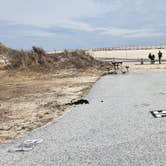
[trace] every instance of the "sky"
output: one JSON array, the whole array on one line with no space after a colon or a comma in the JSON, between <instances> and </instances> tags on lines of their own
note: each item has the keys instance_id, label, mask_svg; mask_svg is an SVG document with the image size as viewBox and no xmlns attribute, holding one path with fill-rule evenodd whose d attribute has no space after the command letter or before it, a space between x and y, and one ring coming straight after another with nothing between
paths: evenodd
<instances>
[{"instance_id":1,"label":"sky","mask_svg":"<svg viewBox=\"0 0 166 166\"><path fill-rule=\"evenodd\" d=\"M142 45L166 45L166 23L165 19L166 13L166 0L0 0L0 41L11 47L21 49L30 49L33 45L41 47L47 50L78 49L76 48L97 48L108 47Z\"/></svg>"}]
</instances>

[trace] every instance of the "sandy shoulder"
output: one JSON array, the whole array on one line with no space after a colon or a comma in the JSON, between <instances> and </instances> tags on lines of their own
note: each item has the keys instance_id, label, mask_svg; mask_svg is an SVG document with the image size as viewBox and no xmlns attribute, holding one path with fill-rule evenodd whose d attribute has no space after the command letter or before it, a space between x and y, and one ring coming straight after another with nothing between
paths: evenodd
<instances>
[{"instance_id":1,"label":"sandy shoulder","mask_svg":"<svg viewBox=\"0 0 166 166\"><path fill-rule=\"evenodd\" d=\"M53 74L47 73L49 74L21 73L9 73L5 71L0 71L0 127L0 143L5 142L14 138L19 137L37 127L39 127L60 116L67 110L72 107L64 105L74 99L78 99L86 93L91 87L101 76L105 72L101 70L90 69L85 71L71 70L64 70Z\"/></svg>"}]
</instances>

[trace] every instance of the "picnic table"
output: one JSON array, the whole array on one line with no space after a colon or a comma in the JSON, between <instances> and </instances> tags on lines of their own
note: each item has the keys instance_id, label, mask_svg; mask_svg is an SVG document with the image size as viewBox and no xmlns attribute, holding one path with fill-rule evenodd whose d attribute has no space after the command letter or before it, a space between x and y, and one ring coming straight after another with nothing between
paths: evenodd
<instances>
[{"instance_id":1,"label":"picnic table","mask_svg":"<svg viewBox=\"0 0 166 166\"><path fill-rule=\"evenodd\" d=\"M122 66L123 62L119 61L121 62L112 62L114 69L117 70L121 68L122 68Z\"/></svg>"}]
</instances>

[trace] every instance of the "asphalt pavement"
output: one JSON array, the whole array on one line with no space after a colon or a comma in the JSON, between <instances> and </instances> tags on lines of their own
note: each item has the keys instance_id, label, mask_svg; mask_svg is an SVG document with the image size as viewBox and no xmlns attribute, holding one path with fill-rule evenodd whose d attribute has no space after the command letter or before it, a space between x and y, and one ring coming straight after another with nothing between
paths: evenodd
<instances>
[{"instance_id":1,"label":"asphalt pavement","mask_svg":"<svg viewBox=\"0 0 166 166\"><path fill-rule=\"evenodd\" d=\"M37 129L20 139L15 140L10 143L0 145L0 166L166 166L166 118L154 118L150 112L150 111L155 110L166 109L166 73L162 72L141 72L139 73L132 73L121 75L109 75L105 76L96 83L85 98L89 100L89 104L77 106L56 121L52 122L45 126ZM28 151L14 151L21 143L27 140L32 140L37 139L43 140Z\"/></svg>"}]
</instances>

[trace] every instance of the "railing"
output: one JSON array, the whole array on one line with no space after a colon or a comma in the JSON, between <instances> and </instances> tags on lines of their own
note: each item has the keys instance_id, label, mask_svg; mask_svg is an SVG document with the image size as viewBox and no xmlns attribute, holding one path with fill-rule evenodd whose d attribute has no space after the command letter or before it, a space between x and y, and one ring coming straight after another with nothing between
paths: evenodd
<instances>
[{"instance_id":1,"label":"railing","mask_svg":"<svg viewBox=\"0 0 166 166\"><path fill-rule=\"evenodd\" d=\"M97 48L90 48L74 49L65 49L68 51L82 50L85 51L89 52L90 51L114 51L129 50L144 50L159 49L166 49L166 45L162 45L160 46L134 46L118 47L113 47ZM50 51L46 52L49 54L62 52L65 50L60 50L58 51Z\"/></svg>"},{"instance_id":2,"label":"railing","mask_svg":"<svg viewBox=\"0 0 166 166\"><path fill-rule=\"evenodd\" d=\"M144 50L159 49L166 49L166 45L162 45L164 46L135 46L123 47L119 47L105 48L94 48L88 50L90 51L114 51L118 50L116 51L127 50Z\"/></svg>"},{"instance_id":3,"label":"railing","mask_svg":"<svg viewBox=\"0 0 166 166\"><path fill-rule=\"evenodd\" d=\"M99 58L95 58L95 59L103 61L108 61L115 62L113 61L118 62L140 62L141 60L141 58L134 58L136 59L132 58L105 58L97 57ZM144 62L150 62L150 60L146 58L147 59L143 59ZM166 59L162 59L162 62L166 62ZM156 59L156 62L158 62L158 59Z\"/></svg>"}]
</instances>

